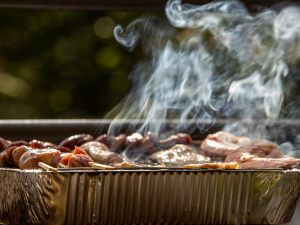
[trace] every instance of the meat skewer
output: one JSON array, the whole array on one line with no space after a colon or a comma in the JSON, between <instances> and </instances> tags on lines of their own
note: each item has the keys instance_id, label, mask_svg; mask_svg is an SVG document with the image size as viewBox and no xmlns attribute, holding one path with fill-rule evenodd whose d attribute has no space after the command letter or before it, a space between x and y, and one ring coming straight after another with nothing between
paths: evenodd
<instances>
[{"instance_id":1,"label":"meat skewer","mask_svg":"<svg viewBox=\"0 0 300 225\"><path fill-rule=\"evenodd\" d=\"M130 135L121 134L117 136L106 135L102 135L94 140L92 136L88 134L73 135L65 139L58 145L48 142L38 140L26 141L16 141L12 142L4 139L0 139L0 166L18 167L22 169L35 169L40 167L43 163L54 168L61 167L89 167L94 164L102 165L107 168L123 168L144 166L165 165L195 169L207 168L224 169L257 169L290 168L299 165L300 160L295 158L285 156L277 144L264 140L253 140L222 131L208 135L206 139L202 141L193 141L190 135L182 133L178 133L165 139L160 140L158 136L149 132L143 135L138 133L134 133ZM218 162L211 161L211 158L203 156L201 152L202 150L206 156L219 157ZM201 144L201 148L197 150L191 146L196 143ZM80 147L76 147L78 143Z\"/></svg>"},{"instance_id":2,"label":"meat skewer","mask_svg":"<svg viewBox=\"0 0 300 225\"><path fill-rule=\"evenodd\" d=\"M18 166L22 169L37 169L39 168L38 163L41 162L45 163L53 167L58 167L61 152L55 149L27 149L27 151L23 153L19 160Z\"/></svg>"}]
</instances>

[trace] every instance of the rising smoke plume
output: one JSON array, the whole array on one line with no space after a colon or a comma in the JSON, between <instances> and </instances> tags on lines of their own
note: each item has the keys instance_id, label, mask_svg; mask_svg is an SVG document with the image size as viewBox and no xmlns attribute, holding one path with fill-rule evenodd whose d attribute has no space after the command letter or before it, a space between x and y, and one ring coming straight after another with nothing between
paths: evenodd
<instances>
[{"instance_id":1,"label":"rising smoke plume","mask_svg":"<svg viewBox=\"0 0 300 225\"><path fill-rule=\"evenodd\" d=\"M146 17L137 19L126 28L119 26L115 27L115 38L122 45L132 50L136 46L141 44L147 56L150 60L139 63L131 76L133 85L129 95L108 115L117 115L114 119L142 119L146 122L136 131L142 132L149 131L159 133L164 129L163 124L168 119L179 119L181 126L187 120L199 121L199 129L203 118L212 122L217 118L232 118L246 120L276 120L280 115L285 93L284 81L289 74L289 66L300 60L300 9L295 6L290 6L279 11L267 9L257 13L250 13L240 1L219 1L201 6L182 4L180 0L170 0L167 4L165 9L167 21L153 17ZM230 124L224 129L241 134L264 136L264 126L259 126L254 128L240 123ZM113 122L110 128L111 133L117 132ZM175 132L183 127L175 127Z\"/></svg>"}]
</instances>

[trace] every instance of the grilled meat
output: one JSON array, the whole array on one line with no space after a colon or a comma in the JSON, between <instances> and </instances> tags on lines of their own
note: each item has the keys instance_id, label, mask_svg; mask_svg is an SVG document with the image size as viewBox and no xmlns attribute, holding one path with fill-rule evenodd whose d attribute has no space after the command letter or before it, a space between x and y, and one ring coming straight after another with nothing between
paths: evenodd
<instances>
[{"instance_id":1,"label":"grilled meat","mask_svg":"<svg viewBox=\"0 0 300 225\"><path fill-rule=\"evenodd\" d=\"M89 167L89 162L93 162L92 158L90 156L82 154L72 154L69 159L68 162L67 166L70 167Z\"/></svg>"},{"instance_id":2,"label":"grilled meat","mask_svg":"<svg viewBox=\"0 0 300 225\"><path fill-rule=\"evenodd\" d=\"M88 142L80 146L80 147L86 151L89 156L94 160L94 162L102 164L113 164L120 163L124 161L122 157L118 154L110 151L107 146L101 143L96 141L91 141L93 142Z\"/></svg>"},{"instance_id":3,"label":"grilled meat","mask_svg":"<svg viewBox=\"0 0 300 225\"><path fill-rule=\"evenodd\" d=\"M76 146L75 146L73 153L66 153L65 156L59 161L64 165L70 167L89 167L89 163L94 161L93 160L90 156L89 156L85 150Z\"/></svg>"},{"instance_id":4,"label":"grilled meat","mask_svg":"<svg viewBox=\"0 0 300 225\"><path fill-rule=\"evenodd\" d=\"M14 150L12 152L12 158L14 163L18 168L19 166L19 162L22 155L27 151L31 149L32 148L30 148L27 146L23 146L25 145L14 148Z\"/></svg>"},{"instance_id":5,"label":"grilled meat","mask_svg":"<svg viewBox=\"0 0 300 225\"><path fill-rule=\"evenodd\" d=\"M246 137L238 136L222 131L221 131L214 134L212 134L208 135L201 145L201 149L204 153L205 155L213 157L217 157L221 159L224 159L227 155L236 150L241 146L250 141L250 139Z\"/></svg>"},{"instance_id":6,"label":"grilled meat","mask_svg":"<svg viewBox=\"0 0 300 225\"><path fill-rule=\"evenodd\" d=\"M41 141L39 140L35 140L35 139L31 141L30 140L29 145L30 147L39 149L46 148L56 148L56 145L52 143L48 142Z\"/></svg>"},{"instance_id":7,"label":"grilled meat","mask_svg":"<svg viewBox=\"0 0 300 225\"><path fill-rule=\"evenodd\" d=\"M116 137L111 135L110 135L105 134L101 135L95 140L105 145L113 152L119 153L123 151L126 147L125 143L126 141L127 136L125 134L121 134L117 136Z\"/></svg>"},{"instance_id":8,"label":"grilled meat","mask_svg":"<svg viewBox=\"0 0 300 225\"><path fill-rule=\"evenodd\" d=\"M106 146L106 145L96 141L89 141L91 142L86 142L86 143L80 146L80 148L84 149L87 153L90 151L98 150L99 151L105 151L107 152L111 150Z\"/></svg>"},{"instance_id":9,"label":"grilled meat","mask_svg":"<svg viewBox=\"0 0 300 225\"><path fill-rule=\"evenodd\" d=\"M154 163L170 165L180 165L192 163L197 163L204 162L209 160L210 159L199 154L191 147L186 145L178 144L167 150L163 150L155 153L151 155L149 159Z\"/></svg>"},{"instance_id":10,"label":"grilled meat","mask_svg":"<svg viewBox=\"0 0 300 225\"><path fill-rule=\"evenodd\" d=\"M283 157L283 153L275 143L264 140L255 140L257 141L252 141L245 144L241 146L236 150L231 152L227 156L225 160L228 161L233 161L243 156L248 155L252 155L256 157L271 158L278 158Z\"/></svg>"},{"instance_id":11,"label":"grilled meat","mask_svg":"<svg viewBox=\"0 0 300 225\"><path fill-rule=\"evenodd\" d=\"M241 169L273 169L280 168L287 169L299 165L299 159L294 158L290 157L276 158L264 158L246 155L247 156L238 159L238 163L240 164Z\"/></svg>"},{"instance_id":12,"label":"grilled meat","mask_svg":"<svg viewBox=\"0 0 300 225\"><path fill-rule=\"evenodd\" d=\"M39 168L38 163L42 162L49 165L53 167L57 167L59 163L60 159L60 151L59 151L55 149L49 149L27 149L21 156L18 164L21 169L35 169Z\"/></svg>"},{"instance_id":13,"label":"grilled meat","mask_svg":"<svg viewBox=\"0 0 300 225\"><path fill-rule=\"evenodd\" d=\"M15 149L20 146L27 146L29 145L28 142L22 141L16 141L8 144L5 150L0 153L0 166L15 166L15 165L12 154Z\"/></svg>"},{"instance_id":14,"label":"grilled meat","mask_svg":"<svg viewBox=\"0 0 300 225\"><path fill-rule=\"evenodd\" d=\"M17 148L17 146L12 146L5 149L5 150L0 153L0 166L13 166L14 164L12 156L12 153L15 148Z\"/></svg>"},{"instance_id":15,"label":"grilled meat","mask_svg":"<svg viewBox=\"0 0 300 225\"><path fill-rule=\"evenodd\" d=\"M157 149L155 145L156 141L156 136L152 135L152 133L148 133L144 135L144 136L138 133L133 133L132 135L128 136L127 136L125 144L126 147L125 152L126 157L135 161L143 158L157 151Z\"/></svg>"},{"instance_id":16,"label":"grilled meat","mask_svg":"<svg viewBox=\"0 0 300 225\"><path fill-rule=\"evenodd\" d=\"M93 140L93 137L91 135L87 134L78 134L69 137L63 140L59 145L59 147L66 147L70 149L74 149L76 147L74 146L79 146L85 143Z\"/></svg>"},{"instance_id":17,"label":"grilled meat","mask_svg":"<svg viewBox=\"0 0 300 225\"><path fill-rule=\"evenodd\" d=\"M169 138L159 141L159 147L164 148L170 148L175 145L178 144L182 144L187 145L192 144L192 139L190 135L183 133L179 133L175 135L171 135Z\"/></svg>"},{"instance_id":18,"label":"grilled meat","mask_svg":"<svg viewBox=\"0 0 300 225\"><path fill-rule=\"evenodd\" d=\"M236 136L222 131L214 134L208 135L201 145L201 149L206 156L217 157L223 161L219 162L209 162L211 158L201 155L201 151L198 152L189 145L193 143L190 134L179 133L163 140L159 140L158 136L150 132L143 135L138 133L134 133L128 136L122 134L118 136L105 135L101 135L94 142L92 136L87 134L74 135L65 139L58 145L48 142L37 140L33 140L29 142L23 141L10 142L10 140L0 139L0 166L16 166L23 169L31 169L38 168L38 163L42 162L56 168L60 161L60 166L71 167L85 167L90 166L92 162L117 168L138 166L144 164L144 166L157 164L161 166L165 165L196 169L206 168L219 169L235 169L239 168L246 169L289 168L299 164L299 160L291 157L285 157L277 145L269 141L261 140L251 141L249 138Z\"/></svg>"},{"instance_id":19,"label":"grilled meat","mask_svg":"<svg viewBox=\"0 0 300 225\"><path fill-rule=\"evenodd\" d=\"M276 144L265 140L255 140L257 141L252 141L245 144L241 146L236 150L227 155L225 162L231 162L235 161L239 163L242 169L257 169L280 168L289 168L295 166L299 164L299 159L294 158L290 157L284 157L282 152Z\"/></svg>"}]
</instances>

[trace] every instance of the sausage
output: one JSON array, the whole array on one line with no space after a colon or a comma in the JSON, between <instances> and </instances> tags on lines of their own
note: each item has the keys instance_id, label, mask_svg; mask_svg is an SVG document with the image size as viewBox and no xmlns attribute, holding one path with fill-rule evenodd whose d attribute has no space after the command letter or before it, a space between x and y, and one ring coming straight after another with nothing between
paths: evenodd
<instances>
[{"instance_id":1,"label":"sausage","mask_svg":"<svg viewBox=\"0 0 300 225\"><path fill-rule=\"evenodd\" d=\"M66 147L70 149L74 149L76 147L74 146L79 146L85 143L93 140L93 137L91 135L87 134L78 134L69 137L63 140L59 145L59 147Z\"/></svg>"}]
</instances>

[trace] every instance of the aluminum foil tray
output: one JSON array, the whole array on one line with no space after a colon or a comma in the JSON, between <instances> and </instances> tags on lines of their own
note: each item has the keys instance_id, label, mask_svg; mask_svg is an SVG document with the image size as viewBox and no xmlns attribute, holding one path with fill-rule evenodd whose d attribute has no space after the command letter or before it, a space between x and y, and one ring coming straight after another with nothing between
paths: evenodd
<instances>
[{"instance_id":1,"label":"aluminum foil tray","mask_svg":"<svg viewBox=\"0 0 300 225\"><path fill-rule=\"evenodd\" d=\"M300 188L300 170L259 170L247 171L237 170L233 171L219 170L195 170L155 169L102 171L92 170L64 170L59 172L33 171L24 171L16 169L1 169L0 170L0 223L7 224L76 224L80 225L87 224L280 224L288 222L292 216L298 199Z\"/></svg>"}]
</instances>

